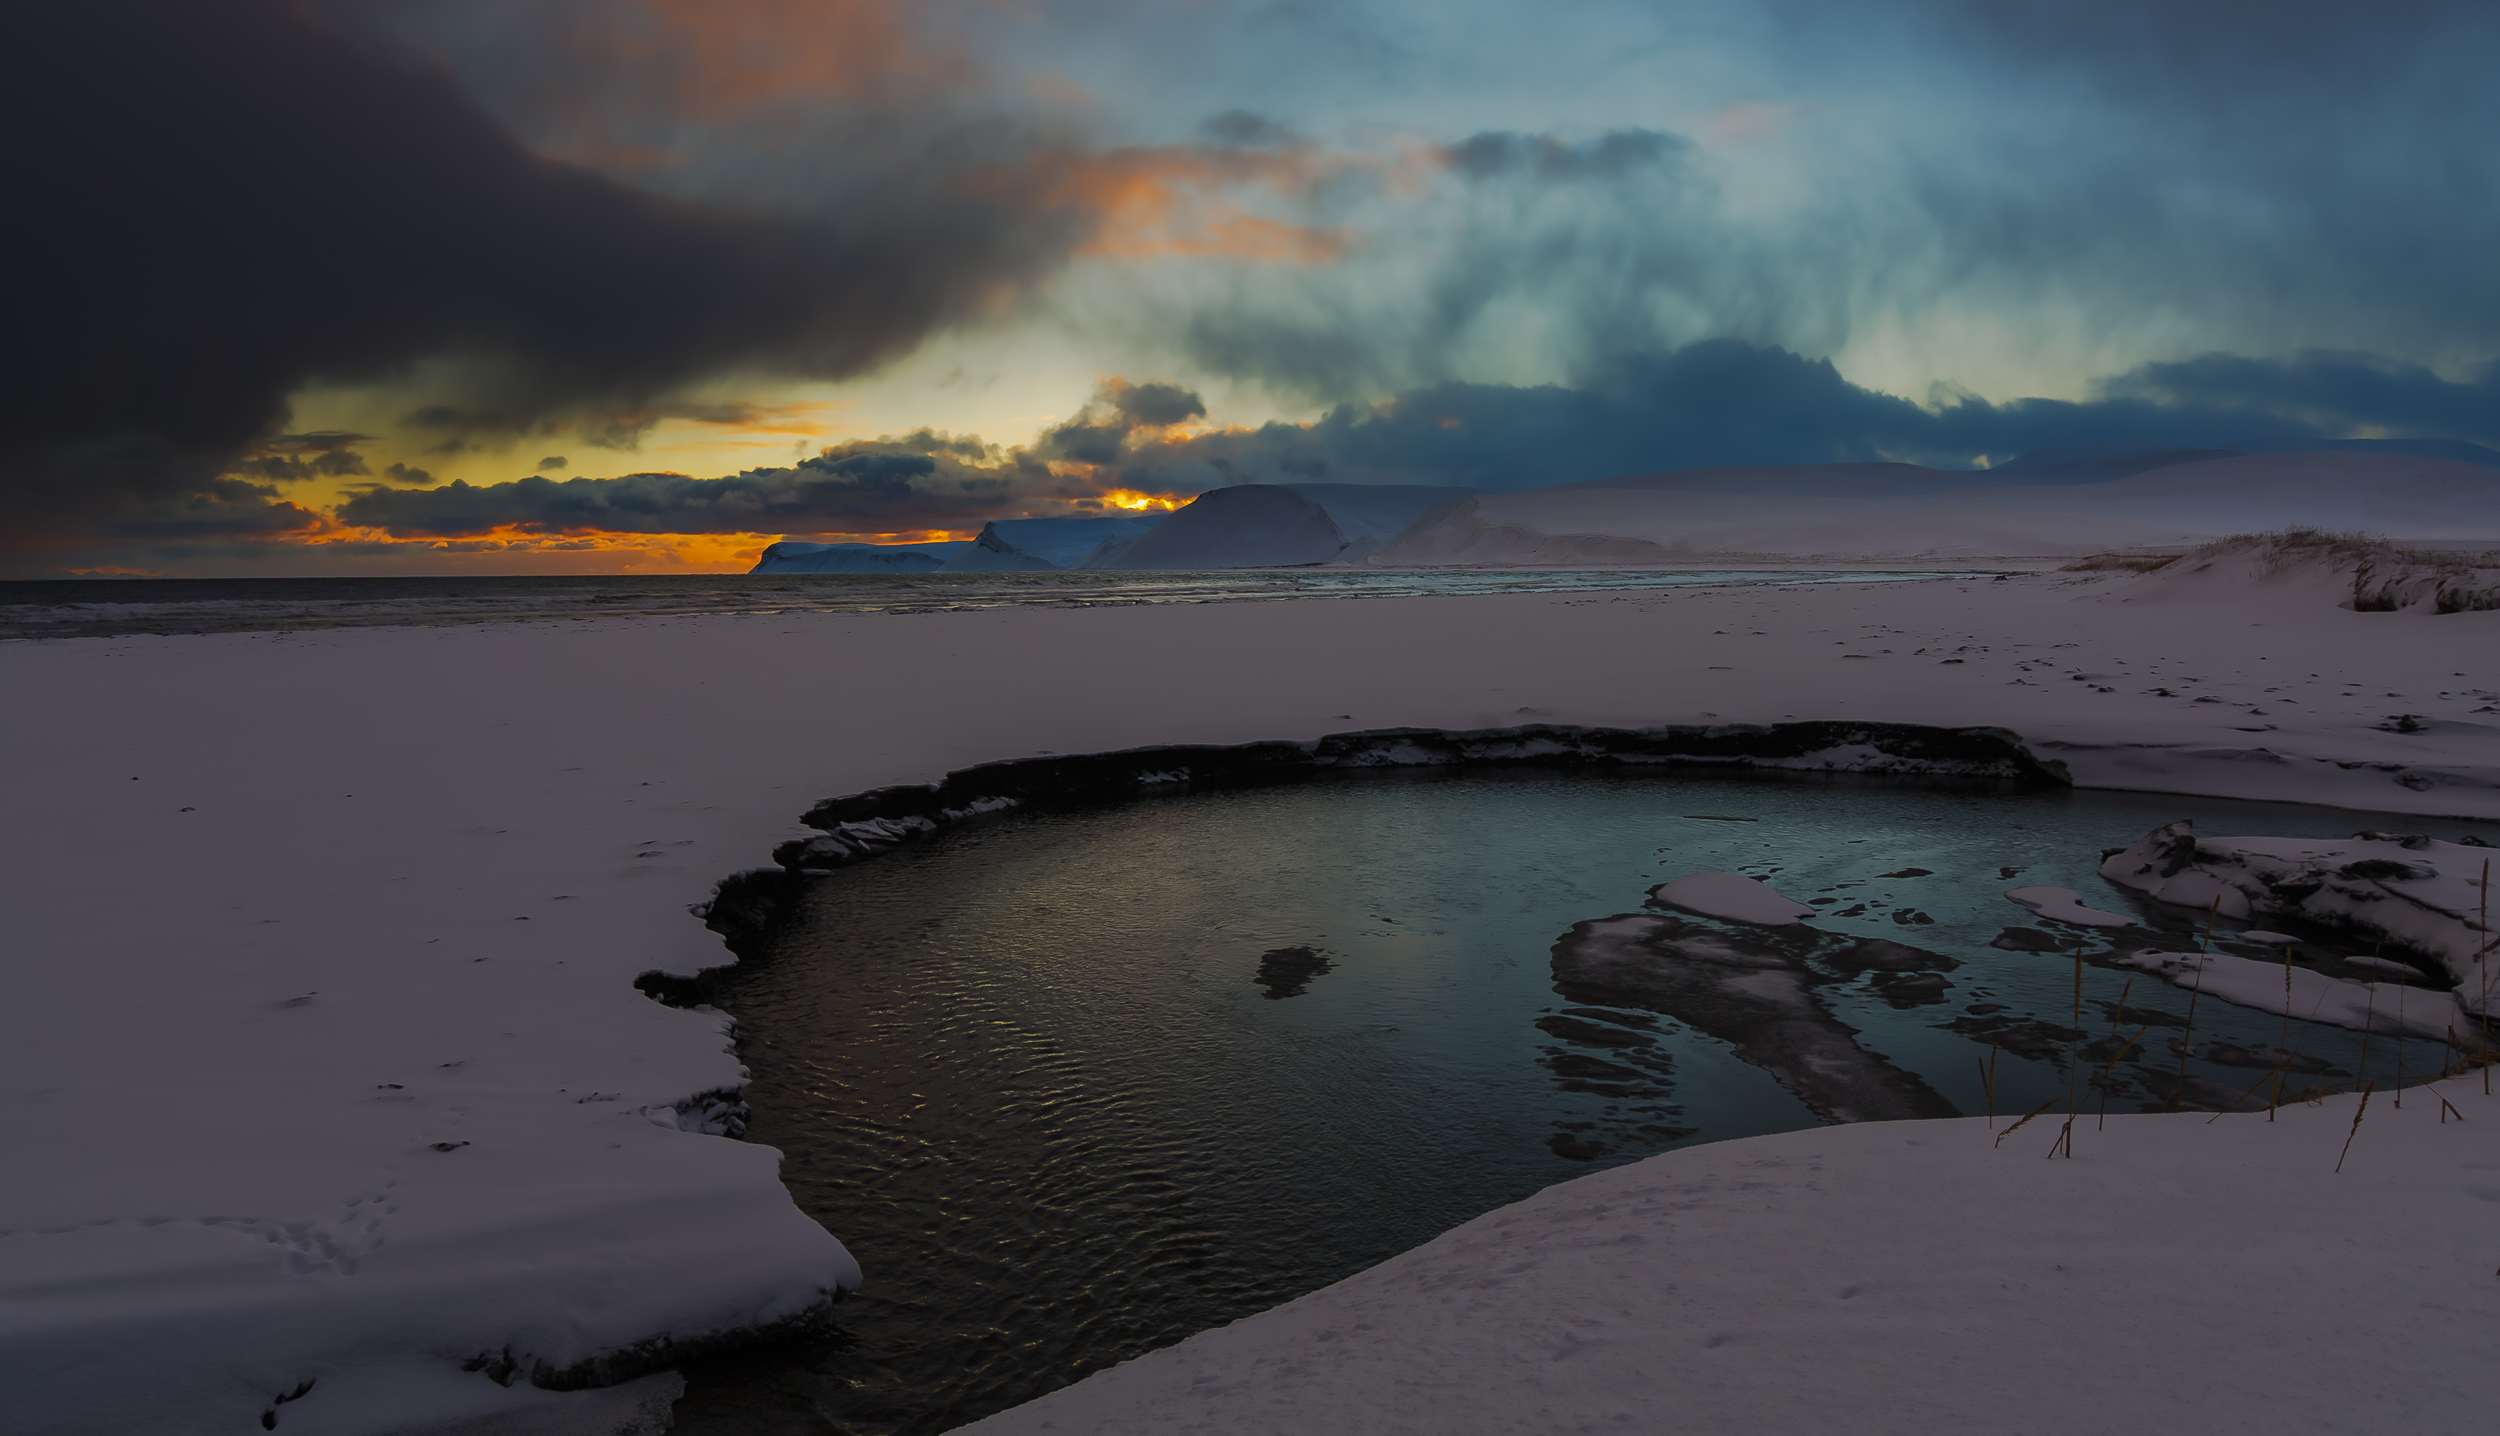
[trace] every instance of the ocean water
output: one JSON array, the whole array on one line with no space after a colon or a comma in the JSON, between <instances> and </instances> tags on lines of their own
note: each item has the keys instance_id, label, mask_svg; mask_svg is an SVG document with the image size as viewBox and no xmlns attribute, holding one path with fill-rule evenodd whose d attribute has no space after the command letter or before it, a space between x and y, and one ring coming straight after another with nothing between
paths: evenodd
<instances>
[{"instance_id":1,"label":"ocean water","mask_svg":"<svg viewBox=\"0 0 2500 1436\"><path fill-rule=\"evenodd\" d=\"M1557 990L1557 959L1578 924L1644 911L1649 888L1692 871L1749 871L1822 910L1815 929L1921 949L1929 972L1862 970L1815 956L1814 1000L1846 1033L1970 1116L2056 1109L2008 1139L2030 1157L2047 1153L2070 1100L2085 1113L2074 1140L2087 1156L2097 1113L2254 1104L2280 1049L2298 1053L2291 1087L2418 1080L2443 1066L2444 1047L2297 1022L2190 993L2107 964L2113 951L2203 941L2192 915L2151 906L2096 876L2102 851L2184 816L2205 832L2343 836L2370 826L2456 837L2476 825L2167 795L1914 786L1880 779L1502 773L1388 775L982 821L819 879L767 958L733 971L722 993L753 1076L749 1139L782 1149L792 1195L860 1258L866 1278L827 1336L696 1365L676 1436L852 1436L940 1432L1350 1275L1552 1183L1696 1142L1815 1126L1814 1111L1724 1042L1669 1013ZM2061 885L2150 926L2123 933L2048 925L2001 894L2027 884ZM2343 946L2327 941L2295 949L2296 960L2335 973ZM1701 922L1728 943L1764 942L1758 930ZM2222 926L2222 950L2266 956Z\"/></svg>"},{"instance_id":2,"label":"ocean water","mask_svg":"<svg viewBox=\"0 0 2500 1436\"><path fill-rule=\"evenodd\" d=\"M1968 576L1958 572L1429 570L1403 571L1269 569L1178 573L1058 571L985 574L546 576L48 580L0 582L0 639L563 620L664 615L793 612L929 612L1028 605L1075 606L1522 592L1616 591L1687 586L1886 581Z\"/></svg>"}]
</instances>

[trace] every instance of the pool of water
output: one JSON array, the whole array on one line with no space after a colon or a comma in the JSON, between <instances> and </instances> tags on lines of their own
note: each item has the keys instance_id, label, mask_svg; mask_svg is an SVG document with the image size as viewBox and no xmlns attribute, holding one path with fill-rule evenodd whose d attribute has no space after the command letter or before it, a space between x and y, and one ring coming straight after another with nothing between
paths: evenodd
<instances>
[{"instance_id":1,"label":"pool of water","mask_svg":"<svg viewBox=\"0 0 2500 1436\"><path fill-rule=\"evenodd\" d=\"M830 1335L695 1367L674 1429L685 1436L939 1432L1336 1280L1550 1184L1681 1145L1815 1125L1815 1110L1698 1021L1557 984L1558 943L1589 921L1642 912L1651 886L1701 869L1765 873L1782 892L1825 908L1814 928L1924 953L1914 971L1804 958L1823 1019L1954 1110L2018 1114L2078 1091L2086 1112L2229 1105L2292 1050L2298 1085L2418 1078L2443 1066L2443 1048L2294 1022L2205 998L2188 1022L2190 994L2094 960L2147 939L2045 924L2001 896L2011 885L2059 884L2192 943L2186 915L2149 909L2094 875L2100 852L2182 816L2206 832L2334 835L2387 826L2453 839L2471 826L2279 805L2145 795L1938 789L1856 780L1515 774L1369 778L985 821L819 880L767 960L742 967L725 989L754 1078L750 1139L782 1148L794 1197L850 1247L867 1274ZM2055 1126L2046 1118L2011 1139L2047 1150ZM2331 970L2337 946L2299 950ZM1688 918L1681 931L1742 931Z\"/></svg>"}]
</instances>

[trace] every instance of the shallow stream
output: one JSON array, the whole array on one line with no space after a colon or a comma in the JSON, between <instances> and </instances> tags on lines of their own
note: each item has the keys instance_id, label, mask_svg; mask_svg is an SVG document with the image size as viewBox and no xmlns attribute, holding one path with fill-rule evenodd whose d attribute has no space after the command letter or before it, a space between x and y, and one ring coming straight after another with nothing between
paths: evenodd
<instances>
[{"instance_id":1,"label":"shallow stream","mask_svg":"<svg viewBox=\"0 0 2500 1436\"><path fill-rule=\"evenodd\" d=\"M1761 932L1645 907L1648 888L1695 870L1751 872L1824 911L1812 927L1853 939L1782 958L1811 995L1820 1041L1848 1041L1899 1069L1923 1109L2022 1114L2049 1100L2116 1112L2264 1104L2266 1072L2292 1052L2291 1089L2435 1074L2447 1049L2378 1035L2364 1037L2205 999L2187 1028L2190 993L2094 961L2118 949L2198 941L2190 915L2150 908L2094 876L2101 852L2183 816L2204 832L2342 836L2372 826L2454 837L2489 827L2277 805L2147 795L1922 788L1866 779L1481 774L1374 777L984 821L818 880L768 960L740 968L725 988L754 1077L750 1139L780 1147L797 1201L844 1240L867 1272L830 1337L699 1365L674 1429L685 1436L939 1432L1349 1275L1547 1185L1684 1144L1814 1126L1816 1110L1716 1036L1714 1012L1643 1010L1632 995L1556 987L1574 926L1626 914L1662 917L1666 934L1758 946ZM2061 885L2156 928L2115 933L2043 922L2001 894L2031 884ZM2343 975L2330 942L2294 949L2297 960ZM2061 1115L2014 1134L2045 1152Z\"/></svg>"}]
</instances>

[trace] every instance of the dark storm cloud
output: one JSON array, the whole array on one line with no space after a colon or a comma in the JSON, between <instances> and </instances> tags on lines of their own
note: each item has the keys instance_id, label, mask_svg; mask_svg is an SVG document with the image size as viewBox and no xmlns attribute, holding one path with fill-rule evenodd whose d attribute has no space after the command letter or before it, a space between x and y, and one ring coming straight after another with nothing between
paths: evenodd
<instances>
[{"instance_id":1,"label":"dark storm cloud","mask_svg":"<svg viewBox=\"0 0 2500 1436\"><path fill-rule=\"evenodd\" d=\"M1624 357L1582 387L1436 384L1376 404L1341 406L1314 423L1189 432L1168 425L1204 414L1197 395L1174 384L1113 382L1031 451L996 451L974 438L923 432L838 447L794 466L708 479L657 474L362 491L339 509L340 521L406 538L468 538L493 533L877 533L974 528L992 518L1069 510L1109 486L1184 496L1235 483L1367 482L1529 487L1658 471L1719 466L1896 460L1956 469L2053 446L2105 443L2160 450L2338 438L2360 430L2500 445L2500 368L2457 382L2421 369L2335 353L2269 363L2222 356L2143 367L2112 381L2091 401L1961 399L1931 407L1850 384L1829 362L1735 341L1709 341L1666 353Z\"/></svg>"},{"instance_id":2,"label":"dark storm cloud","mask_svg":"<svg viewBox=\"0 0 2500 1436\"><path fill-rule=\"evenodd\" d=\"M1034 444L1034 452L1041 458L1096 466L1120 461L1130 436L1140 430L1162 428L1206 415L1203 399L1193 391L1170 383L1152 382L1134 385L1115 379L1100 388L1081 414L1046 430Z\"/></svg>"},{"instance_id":3,"label":"dark storm cloud","mask_svg":"<svg viewBox=\"0 0 2500 1436\"><path fill-rule=\"evenodd\" d=\"M2500 271L2488 262L2488 236L2500 219L2500 89L2489 82L2500 53L2500 8L2478 0L2397 0L2367 7L2322 0L2099 0L1925 0L1883 8L1823 0L1774 0L1800 63L1869 106L1868 74L1893 74L1934 94L1937 114L1955 121L1900 149L1897 180L1934 222L1935 250L1953 270L2000 269L2035 287L2047 278L2133 317L2162 302L2202 321L2216 347L2288 347L2321 339L2400 353L2488 356L2500 311Z\"/></svg>"},{"instance_id":4,"label":"dark storm cloud","mask_svg":"<svg viewBox=\"0 0 2500 1436\"><path fill-rule=\"evenodd\" d=\"M2490 360L2500 328L2500 270L2488 253L2500 225L2499 5L2417 1L2385 7L2257 0L1903 0L1704 0L1748 41L1729 48L1729 108L1693 121L1692 138L1633 128L1596 136L1489 131L1436 147L1442 173L1399 201L1346 221L1370 237L1336 270L1187 295L1147 328L1193 369L1324 404L1455 379L1545 374L1578 382L1621 355L1730 334L1818 354L1882 353L1897 369L2006 393L1982 365L1998 357L2072 385L2065 354L2177 357L2212 350L2281 357L2320 347L2370 351L2451 369Z\"/></svg>"},{"instance_id":5,"label":"dark storm cloud","mask_svg":"<svg viewBox=\"0 0 2500 1436\"><path fill-rule=\"evenodd\" d=\"M1269 117L1242 110L1231 110L1212 116L1200 124L1200 133L1205 139L1219 146L1236 149L1286 148L1302 142L1303 137L1287 126Z\"/></svg>"},{"instance_id":6,"label":"dark storm cloud","mask_svg":"<svg viewBox=\"0 0 2500 1436\"><path fill-rule=\"evenodd\" d=\"M538 475L483 486L458 482L426 490L366 489L340 506L337 517L351 526L384 530L399 538L468 538L507 530L540 535L616 533L877 533L973 528L1035 502L1055 510L1065 498L1081 496L1089 486L1060 480L1046 466L1019 452L994 455L976 440L923 431L909 436L839 446L789 468L761 469L710 479L662 472L557 480Z\"/></svg>"},{"instance_id":7,"label":"dark storm cloud","mask_svg":"<svg viewBox=\"0 0 2500 1436\"><path fill-rule=\"evenodd\" d=\"M11 338L0 367L0 498L12 542L32 548L73 532L148 522L147 506L225 495L215 481L230 460L283 419L286 395L307 381L386 379L431 356L461 356L489 369L511 427L570 404L647 400L686 380L734 368L845 375L889 357L1048 262L1072 237L1003 181L977 194L935 172L891 187L884 203L825 217L736 213L662 197L529 153L425 64L349 44L285 0L86 0L17 8L0 68L0 110L11 138L0 172L18 218L7 227ZM883 155L876 164L965 169L988 157ZM435 416L456 442L459 413Z\"/></svg>"},{"instance_id":8,"label":"dark storm cloud","mask_svg":"<svg viewBox=\"0 0 2500 1436\"><path fill-rule=\"evenodd\" d=\"M366 475L371 472L356 447L373 441L373 436L343 431L317 431L304 433L276 435L262 441L232 466L234 474L276 482L298 482L311 479Z\"/></svg>"},{"instance_id":9,"label":"dark storm cloud","mask_svg":"<svg viewBox=\"0 0 2500 1436\"><path fill-rule=\"evenodd\" d=\"M1614 130L1587 141L1567 142L1551 136L1485 131L1446 148L1445 159L1452 170L1469 178L1521 175L1548 180L1613 179L1637 170L1655 168L1692 152L1691 142L1677 135L1647 130Z\"/></svg>"},{"instance_id":10,"label":"dark storm cloud","mask_svg":"<svg viewBox=\"0 0 2500 1436\"><path fill-rule=\"evenodd\" d=\"M1206 411L1202 398L1193 391L1169 383L1149 382L1125 387L1112 396L1112 402L1118 413L1138 425L1167 426L1205 415Z\"/></svg>"},{"instance_id":11,"label":"dark storm cloud","mask_svg":"<svg viewBox=\"0 0 2500 1436\"><path fill-rule=\"evenodd\" d=\"M1341 406L1311 425L1278 424L1128 445L1114 468L1120 483L1139 489L1186 491L1230 483L1331 480L1523 487L1710 466L1898 460L1956 469L2057 445L2116 444L2148 449L2222 447L2241 442L2337 439L2357 434L2460 440L2500 448L2500 365L2458 382L2419 368L2338 353L2269 362L2221 356L2142 367L2109 382L2089 401L1959 399L1932 408L1851 384L1828 362L1734 341L1709 341L1668 353L1624 357L1579 387L1445 384L1416 389L1381 405Z\"/></svg>"}]
</instances>

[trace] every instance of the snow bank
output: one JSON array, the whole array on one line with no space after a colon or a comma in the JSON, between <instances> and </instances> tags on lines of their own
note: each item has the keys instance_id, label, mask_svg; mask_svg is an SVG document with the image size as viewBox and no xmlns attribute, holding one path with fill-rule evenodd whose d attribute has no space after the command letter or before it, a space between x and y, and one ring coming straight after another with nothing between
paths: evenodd
<instances>
[{"instance_id":1,"label":"snow bank","mask_svg":"<svg viewBox=\"0 0 2500 1436\"><path fill-rule=\"evenodd\" d=\"M2221 591L2261 592L2290 601L2327 603L2358 611L2444 614L2500 608L2500 551L2404 548L2372 535L2291 529L2275 533L2234 535L2170 559L2147 559L2121 566L2149 568L2146 575L2113 591L2111 601L2155 603L2204 600Z\"/></svg>"},{"instance_id":2,"label":"snow bank","mask_svg":"<svg viewBox=\"0 0 2500 1436\"><path fill-rule=\"evenodd\" d=\"M2206 910L2218 902L2224 918L2296 919L2362 942L2380 942L2427 960L2454 986L2470 1012L2485 1014L2500 973L2500 930L2493 923L2492 849L2438 841L2424 836L2364 831L2347 842L2258 837L2197 838L2187 820L2159 827L2101 864L2102 876L2163 903Z\"/></svg>"},{"instance_id":3,"label":"snow bank","mask_svg":"<svg viewBox=\"0 0 2500 1436\"><path fill-rule=\"evenodd\" d=\"M1707 916L1739 922L1770 926L1795 924L1815 914L1816 909L1779 894L1764 881L1737 873L1705 872L1684 876L1651 889L1651 896L1661 902Z\"/></svg>"},{"instance_id":4,"label":"snow bank","mask_svg":"<svg viewBox=\"0 0 2500 1436\"><path fill-rule=\"evenodd\" d=\"M2373 1099L2357 1129L2354 1095L2248 1115L2137 1115L2075 1125L2072 1160L2042 1160L2060 1133L2054 1112L1999 1141L2006 1119L1848 1125L1695 1146L1555 1186L1320 1292L1129 1362L964 1430L969 1433L1437 1433L1681 1430L1744 1433L1863 1428L1944 1436L2010 1432L2089 1436L2132 1428L2247 1433L2401 1430L2426 1436L2475 1436L2489 1428L2489 1334L2500 1322L2490 1243L2500 1111L2475 1078Z\"/></svg>"},{"instance_id":5,"label":"snow bank","mask_svg":"<svg viewBox=\"0 0 2500 1436\"><path fill-rule=\"evenodd\" d=\"M2408 987L2400 983L2363 983L2334 978L2293 964L2261 961L2220 954L2141 950L2111 959L2115 965L2157 975L2172 984L2255 1009L2348 1028L2430 1038L2470 1049L2482 1048L2478 1020L2468 1013L2455 993Z\"/></svg>"}]
</instances>

